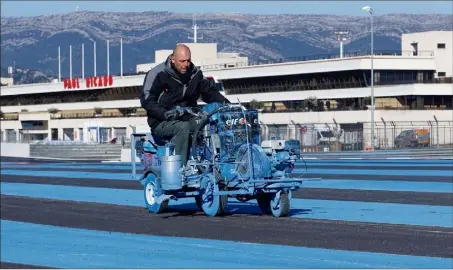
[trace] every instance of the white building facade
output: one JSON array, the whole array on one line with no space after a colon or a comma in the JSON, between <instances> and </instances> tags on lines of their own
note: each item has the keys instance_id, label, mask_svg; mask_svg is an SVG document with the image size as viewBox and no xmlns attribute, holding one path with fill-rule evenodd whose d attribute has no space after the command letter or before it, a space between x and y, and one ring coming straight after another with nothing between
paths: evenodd
<instances>
[{"instance_id":1,"label":"white building facade","mask_svg":"<svg viewBox=\"0 0 453 270\"><path fill-rule=\"evenodd\" d=\"M430 31L428 32L413 33L407 34L403 34L401 40L403 52L412 52L412 56L427 55L432 53L435 60L436 70L436 77L453 77L453 31Z\"/></svg>"},{"instance_id":2,"label":"white building facade","mask_svg":"<svg viewBox=\"0 0 453 270\"><path fill-rule=\"evenodd\" d=\"M146 117L143 112L119 113L123 110L140 107L139 93L145 75L113 77L111 86L97 86L89 85L81 81L76 88L66 89L63 82L28 85L18 85L1 88L2 102L2 117L1 123L2 141L41 140L70 140L82 142L103 142L120 137L129 137L134 127L146 125ZM245 91L232 91L227 86L224 93L229 100L234 101L239 100L244 103L255 101L269 104L304 101L315 97L320 100L363 99L370 97L371 92L368 75L371 68L371 57L367 56L250 66L247 65L248 59L235 54L219 53L215 44L192 43L187 45L192 48L192 57L195 64L203 69L206 76L214 77L226 86L235 80ZM414 123L412 127L431 125L435 122L448 123L453 121L453 111L451 107L453 95L451 82L434 82L428 77L434 74L438 77L451 77L451 31L449 43L445 36L437 33L402 35L402 51L414 52L414 42L418 44L415 53L398 55L378 55L374 57L375 80L375 98L398 103L402 96L417 102L414 108L394 108L376 107L374 118L379 125L385 125L385 136L392 137L396 131L390 127L392 122L402 122ZM300 139L301 135L299 131L302 125L318 123L361 124L365 146L371 143L370 127L371 115L369 110L323 110L321 111L289 111L273 113L264 111L260 113L260 122L265 136L272 134L288 139L293 138ZM249 80L260 78L275 78L287 76L317 76L321 74L326 77L341 73L354 73L363 74L364 86L333 88L322 79L316 81L316 88L311 89L309 85L296 84L281 91L273 91L268 87L256 87L253 91L248 88ZM114 100L99 99L90 101L86 97L74 102L62 97L58 102L30 102L23 97L33 95L46 98L52 95L68 96L83 95L88 97L109 90L117 90L118 99ZM390 70L395 73L408 72L416 77L415 82L378 84L384 80L384 74ZM452 140L453 123L440 134L444 143ZM164 61L172 50L156 51L156 62ZM137 71L147 72L154 64L137 65ZM445 44L445 51L438 49L439 44ZM436 108L436 104L445 105L445 108ZM426 99L434 101L427 107ZM374 137L383 137L376 133L380 132L378 128ZM393 143L385 139L385 146ZM429 50L433 53L420 53ZM100 108L102 113L94 112ZM339 80L348 81L348 77Z\"/></svg>"}]
</instances>

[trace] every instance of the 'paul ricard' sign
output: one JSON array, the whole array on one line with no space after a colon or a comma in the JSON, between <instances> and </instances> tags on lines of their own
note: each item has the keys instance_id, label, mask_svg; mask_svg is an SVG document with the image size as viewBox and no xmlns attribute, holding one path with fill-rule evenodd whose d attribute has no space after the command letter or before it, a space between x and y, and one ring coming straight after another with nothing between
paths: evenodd
<instances>
[{"instance_id":1,"label":"'paul ricard' sign","mask_svg":"<svg viewBox=\"0 0 453 270\"><path fill-rule=\"evenodd\" d=\"M113 84L113 77L114 76L111 75L107 76L85 77L84 81L86 88L100 87L105 86L112 86ZM83 83L83 79L82 81L78 78L67 78L63 80L64 88L65 89L79 89L81 84Z\"/></svg>"}]
</instances>

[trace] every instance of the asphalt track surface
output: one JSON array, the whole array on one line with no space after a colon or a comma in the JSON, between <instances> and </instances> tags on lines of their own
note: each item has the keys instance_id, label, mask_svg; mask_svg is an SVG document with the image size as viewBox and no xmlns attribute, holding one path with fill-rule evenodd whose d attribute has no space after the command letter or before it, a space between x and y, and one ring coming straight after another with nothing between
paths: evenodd
<instances>
[{"instance_id":1,"label":"asphalt track surface","mask_svg":"<svg viewBox=\"0 0 453 270\"><path fill-rule=\"evenodd\" d=\"M443 268L453 268L453 160L306 160L307 172L304 163L297 164L295 176L320 177L322 181L306 182L305 188L293 193L291 217L278 219L262 214L254 201L242 204L231 198L226 216L207 217L189 200L173 203L167 212L158 216L149 214L144 206L142 187L138 181L131 179L128 164L72 161L68 162L2 158L1 187L1 268L162 268L166 267L213 268Z\"/></svg>"}]
</instances>

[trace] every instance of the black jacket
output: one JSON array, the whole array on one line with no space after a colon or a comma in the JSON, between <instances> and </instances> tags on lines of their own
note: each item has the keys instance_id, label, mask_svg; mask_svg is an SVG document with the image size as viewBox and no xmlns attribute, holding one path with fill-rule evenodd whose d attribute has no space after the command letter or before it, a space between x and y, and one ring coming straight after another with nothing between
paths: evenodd
<instances>
[{"instance_id":1,"label":"black jacket","mask_svg":"<svg viewBox=\"0 0 453 270\"><path fill-rule=\"evenodd\" d=\"M140 98L141 106L147 111L148 123L151 128L154 128L165 119L164 113L177 105L182 106L196 107L198 99L201 98L204 102L209 103L217 102L224 103L230 103L215 87L211 85L207 79L203 75L202 71L198 69L192 64L188 71L190 74L190 81L185 85L183 84L174 70L171 65L170 56L166 61L156 66L149 71L145 77Z\"/></svg>"}]
</instances>

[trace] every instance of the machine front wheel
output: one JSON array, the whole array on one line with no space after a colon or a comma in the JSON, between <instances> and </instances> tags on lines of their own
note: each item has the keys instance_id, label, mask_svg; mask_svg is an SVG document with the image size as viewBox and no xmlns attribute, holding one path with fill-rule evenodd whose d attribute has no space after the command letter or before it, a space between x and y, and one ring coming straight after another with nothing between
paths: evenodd
<instances>
[{"instance_id":1,"label":"machine front wheel","mask_svg":"<svg viewBox=\"0 0 453 270\"><path fill-rule=\"evenodd\" d=\"M219 186L216 182L215 176L211 173L207 173L201 180L200 185L200 201L201 207L207 216L215 216L225 212L227 201L227 196L223 196L215 195L213 194L219 191Z\"/></svg>"},{"instance_id":2,"label":"machine front wheel","mask_svg":"<svg viewBox=\"0 0 453 270\"><path fill-rule=\"evenodd\" d=\"M199 196L195 196L194 199L195 197L195 202L197 207L201 210L203 210L202 207L201 201L201 197Z\"/></svg>"},{"instance_id":3,"label":"machine front wheel","mask_svg":"<svg viewBox=\"0 0 453 270\"><path fill-rule=\"evenodd\" d=\"M290 208L291 192L292 191L285 191L281 191L276 193L271 194L270 199L270 209L274 217L284 217L289 215Z\"/></svg>"},{"instance_id":4,"label":"machine front wheel","mask_svg":"<svg viewBox=\"0 0 453 270\"><path fill-rule=\"evenodd\" d=\"M163 201L159 203L158 198L160 196L163 194L162 189L160 183L154 174L151 173L147 175L146 182L144 189L145 204L150 213L158 214L163 212L167 209L169 201L170 200L166 199Z\"/></svg>"},{"instance_id":5,"label":"machine front wheel","mask_svg":"<svg viewBox=\"0 0 453 270\"><path fill-rule=\"evenodd\" d=\"M272 214L270 203L272 194L266 193L262 193L258 195L256 199L259 207L262 211L264 213L268 215Z\"/></svg>"}]
</instances>

